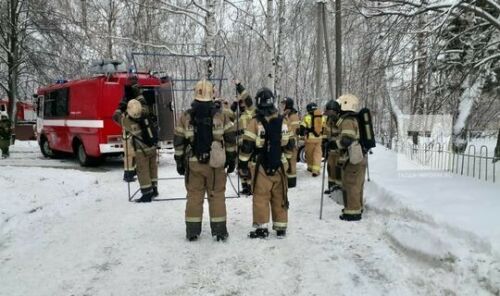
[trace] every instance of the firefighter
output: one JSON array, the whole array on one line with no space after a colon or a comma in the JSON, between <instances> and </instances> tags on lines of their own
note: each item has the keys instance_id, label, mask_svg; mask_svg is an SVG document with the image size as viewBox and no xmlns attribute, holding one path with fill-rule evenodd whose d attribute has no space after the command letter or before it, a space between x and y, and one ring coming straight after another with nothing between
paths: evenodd
<instances>
[{"instance_id":1,"label":"firefighter","mask_svg":"<svg viewBox=\"0 0 500 296\"><path fill-rule=\"evenodd\" d=\"M12 125L10 120L6 112L0 112L0 149L2 152L2 158L6 158L9 157L9 149L12 133Z\"/></svg>"},{"instance_id":2,"label":"firefighter","mask_svg":"<svg viewBox=\"0 0 500 296\"><path fill-rule=\"evenodd\" d=\"M337 160L339 157L339 151L336 143L339 133L336 123L339 117L340 110L340 106L338 102L334 100L330 100L326 105L325 115L327 118L325 126L325 134L328 152L327 166L328 178L328 187L325 191L325 194L329 194L336 190L341 189L341 170L337 166Z\"/></svg>"},{"instance_id":3,"label":"firefighter","mask_svg":"<svg viewBox=\"0 0 500 296\"><path fill-rule=\"evenodd\" d=\"M236 162L236 130L234 125L226 115L214 106L213 98L213 86L208 80L200 80L195 87L195 99L190 109L182 114L175 129L174 143L175 151L175 159L178 173L185 176L185 182L187 193L187 200L185 213L186 237L189 241L196 241L201 233L204 197L206 192L208 198L210 218L211 234L218 241L225 241L227 238L225 194L226 176L225 167L228 174L234 171Z\"/></svg>"},{"instance_id":4,"label":"firefighter","mask_svg":"<svg viewBox=\"0 0 500 296\"><path fill-rule=\"evenodd\" d=\"M255 229L248 234L249 238L264 238L270 235L266 224L270 222L270 211L273 219L273 228L279 237L285 237L288 219L288 200L287 196L288 190L286 172L291 151L295 145L293 137L291 140L288 130L288 124L285 118L279 115L277 110L274 106L274 96L271 90L267 88L263 88L257 92L255 100L257 107L256 116L250 120L244 134L240 152L238 168L241 176L252 180L253 186L253 225ZM251 159L255 159L255 164L249 163Z\"/></svg>"},{"instance_id":5,"label":"firefighter","mask_svg":"<svg viewBox=\"0 0 500 296\"><path fill-rule=\"evenodd\" d=\"M296 187L297 177L296 173L297 155L297 150L298 136L300 125L300 120L298 115L298 111L294 108L294 104L293 99L289 97L285 97L281 103L283 114L286 119L288 123L288 128L290 137L296 145L295 145L291 151L290 161L288 165L287 175L288 181L288 188Z\"/></svg>"},{"instance_id":6,"label":"firefighter","mask_svg":"<svg viewBox=\"0 0 500 296\"><path fill-rule=\"evenodd\" d=\"M124 149L124 173L123 180L126 182L131 182L135 181L136 171L134 155L134 151L130 134L127 134L123 128L123 121L125 118L127 105L130 100L135 98L141 94L140 89L138 85L138 80L136 76L130 76L125 87L125 92L124 96L118 106L113 115L113 120L122 126L122 141Z\"/></svg>"},{"instance_id":7,"label":"firefighter","mask_svg":"<svg viewBox=\"0 0 500 296\"><path fill-rule=\"evenodd\" d=\"M152 114L149 107L146 102L145 98L140 95L134 99L130 100L127 104L126 116L123 120L123 127L127 136L131 142L136 161L136 169L142 195L136 202L151 202L153 197L159 196L157 184L158 178L157 151L157 135L152 123Z\"/></svg>"},{"instance_id":8,"label":"firefighter","mask_svg":"<svg viewBox=\"0 0 500 296\"><path fill-rule=\"evenodd\" d=\"M355 96L351 94L344 94L337 101L340 105L341 109L339 118L336 125L339 130L339 135L336 141L340 155L336 165L342 167L342 188L344 203L344 208L340 217L341 220L350 221L356 221L361 220L363 207L363 190L367 161L365 153L359 144L360 134L356 113L359 105L359 99Z\"/></svg>"},{"instance_id":9,"label":"firefighter","mask_svg":"<svg viewBox=\"0 0 500 296\"><path fill-rule=\"evenodd\" d=\"M229 105L229 103L227 99L222 99L222 108L223 112L230 120L230 121L234 123L236 119L236 115L232 110Z\"/></svg>"},{"instance_id":10,"label":"firefighter","mask_svg":"<svg viewBox=\"0 0 500 296\"><path fill-rule=\"evenodd\" d=\"M253 105L253 101L251 96L248 92L238 80L235 81L236 89L237 93L239 94L238 103L240 114L238 121L238 129L239 141L238 145L241 147L243 139L243 135L250 121L255 115L255 108ZM251 179L243 177L241 178L242 188L240 194L248 195L252 195Z\"/></svg>"},{"instance_id":11,"label":"firefighter","mask_svg":"<svg viewBox=\"0 0 500 296\"><path fill-rule=\"evenodd\" d=\"M319 176L322 156L322 143L324 118L316 103L309 103L306 107L307 113L304 117L301 123L300 134L305 137L305 155L307 163L307 170L312 173L313 178Z\"/></svg>"}]
</instances>

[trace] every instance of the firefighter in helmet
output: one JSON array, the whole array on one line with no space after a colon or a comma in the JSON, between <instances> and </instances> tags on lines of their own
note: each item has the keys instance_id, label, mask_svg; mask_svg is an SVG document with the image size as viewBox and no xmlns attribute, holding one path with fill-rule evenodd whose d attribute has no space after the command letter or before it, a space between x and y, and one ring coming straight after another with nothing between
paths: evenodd
<instances>
[{"instance_id":1,"label":"firefighter in helmet","mask_svg":"<svg viewBox=\"0 0 500 296\"><path fill-rule=\"evenodd\" d=\"M291 140L288 130L288 124L285 118L279 115L274 105L274 94L269 88L262 88L257 93L255 98L257 107L256 116L250 120L244 133L242 146L240 151L238 168L241 176L252 180L253 186L253 225L255 229L249 233L249 238L266 238L269 234L267 225L270 221L270 211L272 216L273 229L277 231L277 236L285 237L288 220L288 189L286 172L291 153L295 145L293 137ZM251 159L255 160L254 164L248 164Z\"/></svg>"},{"instance_id":2,"label":"firefighter in helmet","mask_svg":"<svg viewBox=\"0 0 500 296\"><path fill-rule=\"evenodd\" d=\"M132 140L131 136L125 132L125 129L123 129L123 121L125 118L127 106L128 102L133 99L137 97L141 94L140 88L139 88L137 76L130 76L125 87L125 92L123 97L113 115L113 120L122 126L122 141L124 149L124 173L123 180L127 182L133 182L135 179L136 173L134 149L133 150Z\"/></svg>"},{"instance_id":3,"label":"firefighter in helmet","mask_svg":"<svg viewBox=\"0 0 500 296\"><path fill-rule=\"evenodd\" d=\"M337 101L333 100L328 101L326 105L325 115L327 118L324 131L327 143L326 147L328 150L327 161L328 183L328 187L325 191L325 194L329 194L336 190L341 189L341 172L340 167L337 167L337 161L339 157L339 151L337 146L336 141L339 135L339 131L336 125L340 112L340 105Z\"/></svg>"},{"instance_id":4,"label":"firefighter in helmet","mask_svg":"<svg viewBox=\"0 0 500 296\"><path fill-rule=\"evenodd\" d=\"M307 170L312 173L313 178L319 176L322 156L322 144L323 132L324 118L316 103L312 102L306 106L307 113L302 120L301 125L300 134L305 137L305 155L307 163Z\"/></svg>"},{"instance_id":5,"label":"firefighter in helmet","mask_svg":"<svg viewBox=\"0 0 500 296\"><path fill-rule=\"evenodd\" d=\"M226 182L226 167L228 174L234 171L236 163L236 129L230 119L219 109L215 108L213 100L213 84L206 80L200 80L195 87L195 99L190 109L182 114L175 129L174 143L175 151L175 159L178 173L185 176L185 183L187 191L187 200L185 213L186 237L189 241L196 241L201 233L204 197L207 193L209 206L211 234L218 241L224 241L228 236L226 221L225 188Z\"/></svg>"},{"instance_id":6,"label":"firefighter in helmet","mask_svg":"<svg viewBox=\"0 0 500 296\"><path fill-rule=\"evenodd\" d=\"M134 99L130 100L127 104L126 116L123 120L123 127L127 137L129 137L133 148L133 152L135 156L137 175L139 182L142 195L136 202L151 202L153 198L159 195L157 186L158 178L157 149L158 140L157 135L157 131L153 124L153 115L144 97L140 95Z\"/></svg>"},{"instance_id":7,"label":"firefighter in helmet","mask_svg":"<svg viewBox=\"0 0 500 296\"><path fill-rule=\"evenodd\" d=\"M237 144L241 147L243 139L243 135L250 121L255 115L256 110L253 105L253 101L251 96L248 92L238 80L235 80L236 90L239 95L238 100L239 113L238 126L239 143ZM243 177L241 179L242 187L242 191L239 193L246 195L251 195L252 193L251 181L249 178Z\"/></svg>"},{"instance_id":8,"label":"firefighter in helmet","mask_svg":"<svg viewBox=\"0 0 500 296\"><path fill-rule=\"evenodd\" d=\"M2 152L2 158L6 158L9 157L9 149L12 133L12 127L11 122L6 112L0 112L0 149Z\"/></svg>"},{"instance_id":9,"label":"firefighter in helmet","mask_svg":"<svg viewBox=\"0 0 500 296\"><path fill-rule=\"evenodd\" d=\"M337 163L338 166L342 167L342 187L344 206L340 219L347 221L356 221L361 220L363 205L363 189L365 177L367 161L365 153L359 144L360 134L356 113L358 111L359 99L355 96L351 94L346 94L339 97L337 101L341 106L340 117L336 123L339 133L336 142L339 152L339 157Z\"/></svg>"},{"instance_id":10,"label":"firefighter in helmet","mask_svg":"<svg viewBox=\"0 0 500 296\"><path fill-rule=\"evenodd\" d=\"M289 97L285 97L281 102L281 106L283 111L283 115L286 119L288 123L288 128L290 137L296 145L293 148L291 152L291 156L287 172L288 182L288 188L296 187L297 177L296 173L297 155L297 150L298 136L300 125L300 120L298 115L298 111L294 108L294 104L293 99Z\"/></svg>"}]
</instances>

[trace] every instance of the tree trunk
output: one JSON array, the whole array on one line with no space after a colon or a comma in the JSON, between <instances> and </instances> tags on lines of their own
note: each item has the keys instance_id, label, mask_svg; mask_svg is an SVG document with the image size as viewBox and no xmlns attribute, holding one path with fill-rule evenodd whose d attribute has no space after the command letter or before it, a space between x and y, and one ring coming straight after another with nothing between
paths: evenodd
<instances>
[{"instance_id":1,"label":"tree trunk","mask_svg":"<svg viewBox=\"0 0 500 296\"><path fill-rule=\"evenodd\" d=\"M277 99L281 101L282 92L282 88L283 56L284 27L285 17L285 0L279 0L278 3L278 36L276 58L276 62L275 85L275 91Z\"/></svg>"},{"instance_id":2,"label":"tree trunk","mask_svg":"<svg viewBox=\"0 0 500 296\"><path fill-rule=\"evenodd\" d=\"M205 42L205 50L206 54L210 56L206 62L206 71L205 75L207 79L210 79L213 73L213 60L212 56L216 53L215 47L216 25L215 12L216 0L206 0L206 7L207 11L205 21L206 19Z\"/></svg>"},{"instance_id":3,"label":"tree trunk","mask_svg":"<svg viewBox=\"0 0 500 296\"><path fill-rule=\"evenodd\" d=\"M275 88L274 83L275 66L274 51L274 40L273 27L274 23L273 18L274 14L273 5L273 0L267 0L266 23L266 55L265 59L266 71L266 78L265 83L268 88L274 91Z\"/></svg>"},{"instance_id":4,"label":"tree trunk","mask_svg":"<svg viewBox=\"0 0 500 296\"><path fill-rule=\"evenodd\" d=\"M7 83L8 89L7 94L9 103L8 110L8 114L13 126L15 126L17 120L16 115L16 106L18 98L17 97L18 92L17 87L19 75L19 68L21 60L19 40L23 38L19 34L19 16L20 6L23 4L18 0L10 0L9 5L9 20L10 26L8 42L9 51L7 55L8 79Z\"/></svg>"}]
</instances>

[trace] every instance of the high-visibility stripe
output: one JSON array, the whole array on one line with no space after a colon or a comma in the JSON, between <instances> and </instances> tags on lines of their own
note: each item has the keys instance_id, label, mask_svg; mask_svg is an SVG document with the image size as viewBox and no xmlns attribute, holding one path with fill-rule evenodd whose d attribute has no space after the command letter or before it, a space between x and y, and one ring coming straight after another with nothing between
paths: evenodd
<instances>
[{"instance_id":1,"label":"high-visibility stripe","mask_svg":"<svg viewBox=\"0 0 500 296\"><path fill-rule=\"evenodd\" d=\"M235 152L236 151L236 147L234 147L226 146L226 152Z\"/></svg>"},{"instance_id":2,"label":"high-visibility stripe","mask_svg":"<svg viewBox=\"0 0 500 296\"><path fill-rule=\"evenodd\" d=\"M184 151L182 150L175 150L175 151L174 155L177 156L179 156L184 155Z\"/></svg>"},{"instance_id":3,"label":"high-visibility stripe","mask_svg":"<svg viewBox=\"0 0 500 296\"><path fill-rule=\"evenodd\" d=\"M152 185L150 182L149 184L142 185L141 184L140 189L145 189L151 187Z\"/></svg>"},{"instance_id":4,"label":"high-visibility stripe","mask_svg":"<svg viewBox=\"0 0 500 296\"><path fill-rule=\"evenodd\" d=\"M244 135L254 140L257 138L257 135L254 133L247 130L245 130L244 133Z\"/></svg>"},{"instance_id":5,"label":"high-visibility stripe","mask_svg":"<svg viewBox=\"0 0 500 296\"><path fill-rule=\"evenodd\" d=\"M344 209L343 213L347 215L352 215L361 214L361 209L357 210L350 210Z\"/></svg>"},{"instance_id":6,"label":"high-visibility stripe","mask_svg":"<svg viewBox=\"0 0 500 296\"><path fill-rule=\"evenodd\" d=\"M182 126L178 125L175 129L175 132L178 132L180 134L184 134L184 128Z\"/></svg>"},{"instance_id":7,"label":"high-visibility stripe","mask_svg":"<svg viewBox=\"0 0 500 296\"><path fill-rule=\"evenodd\" d=\"M244 161L249 161L250 157L250 155L246 156L247 155L240 154L239 156L239 160L243 161L246 162Z\"/></svg>"},{"instance_id":8,"label":"high-visibility stripe","mask_svg":"<svg viewBox=\"0 0 500 296\"><path fill-rule=\"evenodd\" d=\"M287 227L287 223L285 222L273 222L273 227L287 228L285 227Z\"/></svg>"},{"instance_id":9,"label":"high-visibility stripe","mask_svg":"<svg viewBox=\"0 0 500 296\"><path fill-rule=\"evenodd\" d=\"M290 178L295 178L298 176L295 174L287 174L287 177Z\"/></svg>"},{"instance_id":10,"label":"high-visibility stripe","mask_svg":"<svg viewBox=\"0 0 500 296\"><path fill-rule=\"evenodd\" d=\"M43 120L43 125L46 126L73 127L94 128L103 128L104 126L104 121L102 120L88 120L58 119L50 119L46 120Z\"/></svg>"},{"instance_id":11,"label":"high-visibility stripe","mask_svg":"<svg viewBox=\"0 0 500 296\"><path fill-rule=\"evenodd\" d=\"M202 222L202 217L186 217L185 220L187 222Z\"/></svg>"},{"instance_id":12,"label":"high-visibility stripe","mask_svg":"<svg viewBox=\"0 0 500 296\"><path fill-rule=\"evenodd\" d=\"M223 217L212 217L210 218L210 222L224 222L226 221L226 217L225 216Z\"/></svg>"},{"instance_id":13,"label":"high-visibility stripe","mask_svg":"<svg viewBox=\"0 0 500 296\"><path fill-rule=\"evenodd\" d=\"M186 130L184 134L185 134L186 137L190 137L194 136L194 131L190 130Z\"/></svg>"},{"instance_id":14,"label":"high-visibility stripe","mask_svg":"<svg viewBox=\"0 0 500 296\"><path fill-rule=\"evenodd\" d=\"M234 126L235 125L231 122L230 122L224 126L224 131L226 131Z\"/></svg>"},{"instance_id":15,"label":"high-visibility stripe","mask_svg":"<svg viewBox=\"0 0 500 296\"><path fill-rule=\"evenodd\" d=\"M291 125L300 125L300 121L294 121L289 124Z\"/></svg>"},{"instance_id":16,"label":"high-visibility stripe","mask_svg":"<svg viewBox=\"0 0 500 296\"><path fill-rule=\"evenodd\" d=\"M345 135L354 137L355 139L357 136L357 132L354 130L342 130L341 135Z\"/></svg>"}]
</instances>

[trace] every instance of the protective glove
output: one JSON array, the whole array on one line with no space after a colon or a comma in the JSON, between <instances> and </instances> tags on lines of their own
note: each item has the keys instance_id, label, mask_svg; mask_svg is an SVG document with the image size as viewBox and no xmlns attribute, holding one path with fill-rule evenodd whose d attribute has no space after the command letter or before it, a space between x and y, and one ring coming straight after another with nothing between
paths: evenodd
<instances>
[{"instance_id":1,"label":"protective glove","mask_svg":"<svg viewBox=\"0 0 500 296\"><path fill-rule=\"evenodd\" d=\"M121 125L121 120L122 112L118 109L117 109L112 116L113 121L114 121L119 124Z\"/></svg>"},{"instance_id":2,"label":"protective glove","mask_svg":"<svg viewBox=\"0 0 500 296\"><path fill-rule=\"evenodd\" d=\"M336 141L330 141L329 144L329 150L337 150L338 148Z\"/></svg>"},{"instance_id":3,"label":"protective glove","mask_svg":"<svg viewBox=\"0 0 500 296\"><path fill-rule=\"evenodd\" d=\"M244 162L240 161L238 165L239 170L239 174L241 178L250 179L251 177L251 175L248 166L248 162Z\"/></svg>"},{"instance_id":4,"label":"protective glove","mask_svg":"<svg viewBox=\"0 0 500 296\"><path fill-rule=\"evenodd\" d=\"M227 174L234 172L236 164L235 162L236 154L237 153L231 152L227 152L226 155L226 159L225 166L223 167L227 168Z\"/></svg>"},{"instance_id":5,"label":"protective glove","mask_svg":"<svg viewBox=\"0 0 500 296\"><path fill-rule=\"evenodd\" d=\"M176 168L179 175L184 175L185 173L185 163L183 158L181 157L174 157L176 162Z\"/></svg>"}]
</instances>

